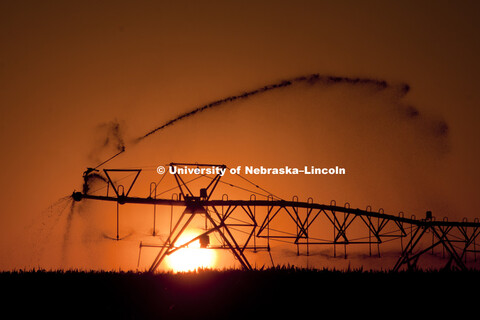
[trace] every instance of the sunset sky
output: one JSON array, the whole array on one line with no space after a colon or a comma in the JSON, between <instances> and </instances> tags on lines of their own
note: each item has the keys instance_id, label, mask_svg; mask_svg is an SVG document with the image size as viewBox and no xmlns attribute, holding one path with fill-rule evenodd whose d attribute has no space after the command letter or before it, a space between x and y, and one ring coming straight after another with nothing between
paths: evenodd
<instances>
[{"instance_id":1,"label":"sunset sky","mask_svg":"<svg viewBox=\"0 0 480 320\"><path fill-rule=\"evenodd\" d=\"M175 162L268 166L344 166L348 173L344 176L249 176L269 191L288 199L295 195L304 200L311 196L319 203L349 203L354 207L365 208L368 204L394 214L400 211L422 217L427 209L440 218L447 216L451 221L478 217L480 169L479 137L480 5L475 1L111 1L0 1L0 168L0 269L9 269L43 265L62 267L57 260L35 260L34 243L39 242L38 224L50 224L44 212L59 199L81 189L83 171L115 154L115 147L102 148L108 123L119 123L127 151L110 163L108 167L143 167ZM349 78L373 79L388 82L388 88L378 91L374 86L345 84L323 85L302 83L213 108L183 120L135 144L136 139L181 114L220 99L312 73ZM48 240L61 247L61 231ZM138 186L143 193L148 192L148 183ZM411 88L406 94L400 92L405 83Z\"/></svg>"}]
</instances>

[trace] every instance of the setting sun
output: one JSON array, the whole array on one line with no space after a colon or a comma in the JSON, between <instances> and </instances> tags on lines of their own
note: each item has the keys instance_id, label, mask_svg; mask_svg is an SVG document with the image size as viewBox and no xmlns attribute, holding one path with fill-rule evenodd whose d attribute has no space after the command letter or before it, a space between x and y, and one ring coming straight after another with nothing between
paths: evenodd
<instances>
[{"instance_id":1,"label":"setting sun","mask_svg":"<svg viewBox=\"0 0 480 320\"><path fill-rule=\"evenodd\" d=\"M215 266L216 256L215 251L207 248L200 248L200 243L198 240L179 250L170 255L167 259L168 267L175 272L181 272L192 271L199 268L212 268ZM200 234L200 232L196 233L193 231L185 231L176 243L177 246L184 244Z\"/></svg>"}]
</instances>

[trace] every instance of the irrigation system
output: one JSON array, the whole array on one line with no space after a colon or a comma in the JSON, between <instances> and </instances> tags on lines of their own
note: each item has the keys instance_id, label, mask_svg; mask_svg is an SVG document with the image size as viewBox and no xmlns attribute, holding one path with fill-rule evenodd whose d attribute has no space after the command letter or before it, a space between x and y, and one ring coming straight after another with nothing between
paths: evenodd
<instances>
[{"instance_id":1,"label":"irrigation system","mask_svg":"<svg viewBox=\"0 0 480 320\"><path fill-rule=\"evenodd\" d=\"M226 165L179 163L168 164L175 179L177 193L170 198L157 197L157 182L150 183L150 192L144 197L130 196L133 187L143 169L104 169L106 194L91 194L88 185L89 178L98 173L97 169L88 169L84 174L85 185L82 192L75 192L71 195L75 201L96 200L117 203L117 241L119 237L119 211L122 204L139 204L153 207L153 237L157 236L155 230L157 207L180 208L182 213L174 219L172 214L169 235L163 243L155 244L140 244L140 252L143 246L156 249L156 254L149 268L149 272L155 272L168 256L198 240L202 248L214 250L229 250L244 270L253 269L252 262L247 257L246 252L266 251L271 255L271 241L285 242L296 247L297 254L309 255L313 246L333 246L333 256L347 256L347 246L362 245L368 247L369 255L382 256L381 246L391 243L398 248L399 255L392 269L396 271L403 269L417 268L419 259L428 253L436 252L444 258L445 267L466 270L468 261L476 262L479 244L480 224L478 218L473 221L460 221L436 220L429 210L422 218L406 217L402 212L396 215L384 213L382 209L373 212L370 206L365 209L351 208L349 204L339 206L333 201L329 204L314 203L312 199L303 202L294 197L287 201L270 194L264 199L257 199L255 193L245 200L230 200L226 194L217 199L214 192L221 181L222 175L219 170L214 174L207 176L207 183L200 188L194 189L184 174L180 174L176 167L204 169L214 167L226 170ZM178 241L195 219L200 219L204 222L203 232L184 243L178 245ZM111 179L114 173L130 174L133 178L132 182L126 187Z\"/></svg>"}]
</instances>

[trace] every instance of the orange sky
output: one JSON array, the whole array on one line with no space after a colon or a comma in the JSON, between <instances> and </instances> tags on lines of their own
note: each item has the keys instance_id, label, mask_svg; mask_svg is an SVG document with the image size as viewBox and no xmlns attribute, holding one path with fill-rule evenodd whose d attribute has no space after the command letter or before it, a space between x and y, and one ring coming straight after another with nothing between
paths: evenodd
<instances>
[{"instance_id":1,"label":"orange sky","mask_svg":"<svg viewBox=\"0 0 480 320\"><path fill-rule=\"evenodd\" d=\"M144 166L176 161L275 166L290 165L344 165L350 174L345 177L258 177L257 181L270 190L287 198L296 195L304 199L311 196L318 202L329 203L331 199L363 208L369 204L393 213L403 211L421 216L427 210L454 220L477 217L480 172L478 147L479 127L479 6L476 1L404 1L395 3L378 1L275 1L201 1L48 1L1 2L0 7L0 166L0 268L7 269L35 265L31 244L36 236L32 229L42 212L58 199L80 189L82 171L111 155L110 150L95 149L101 136L98 126L117 119L125 129L127 152L110 166ZM180 114L213 101L287 79L313 73L384 80L394 85L409 83L411 90L404 98L394 93L373 94L369 88L342 85L327 88L299 86L273 92L206 112L179 123L133 146L131 141ZM428 125L437 119L448 123L447 152L439 146ZM413 105L427 122L411 123L394 112L399 105Z\"/></svg>"}]
</instances>

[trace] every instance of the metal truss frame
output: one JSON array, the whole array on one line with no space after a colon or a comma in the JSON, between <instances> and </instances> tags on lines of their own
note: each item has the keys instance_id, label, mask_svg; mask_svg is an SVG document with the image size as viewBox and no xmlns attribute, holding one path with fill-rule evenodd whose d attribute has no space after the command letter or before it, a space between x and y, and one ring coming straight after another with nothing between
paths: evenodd
<instances>
[{"instance_id":1,"label":"metal truss frame","mask_svg":"<svg viewBox=\"0 0 480 320\"><path fill-rule=\"evenodd\" d=\"M400 255L393 269L397 271L403 268L417 268L419 258L437 247L441 247L443 257L448 254L446 268L466 269L467 253L473 255L475 262L480 232L480 223L477 218L472 222L465 220L458 222L451 222L447 220L436 221L428 211L425 219L406 218L402 212L397 215L385 214L382 208L375 213L369 206L365 210L350 208L349 203L338 207L333 200L329 205L314 203L311 198L306 202L300 202L296 196L291 201L277 200L270 196L267 200L258 200L252 195L249 200L211 200L212 195L221 178L218 173L206 187L201 189L197 197L189 188L180 174L174 174L181 195L176 199L152 198L151 194L145 198L128 196L140 172L139 170L126 194L119 194L115 188L115 196L102 196L76 192L71 196L78 201L86 199L117 202L117 240L118 238L118 204L135 203L157 206L185 207L182 213L176 221L166 241L161 245L142 245L146 247L156 247L160 249L149 269L153 273L167 256L210 234L217 233L222 241L221 245L208 245L209 249L228 249L244 269L253 269L245 254L246 250L258 251L263 250L270 252L270 241L278 240L290 243L297 246L297 255L303 247L309 256L311 246L322 245L333 245L333 256L337 256L337 246L344 246L344 257L347 258L347 245L368 245L370 257L372 253L372 246L377 246L377 254L380 258L380 245L393 240L400 240ZM181 245L176 244L179 238L196 216L205 218L205 228L203 233ZM278 229L274 224L281 220L289 222L289 231ZM216 166L209 164L198 164L172 163L171 166ZM108 174L113 169L105 170L109 184L114 185ZM244 232L243 238L235 235L240 227ZM425 247L428 235L431 235L431 243ZM321 237L314 234L321 230ZM154 212L154 233L155 231L155 210ZM259 215L259 209L263 209L263 213ZM112 171L122 171L120 168ZM330 227L331 233L326 232Z\"/></svg>"}]
</instances>

